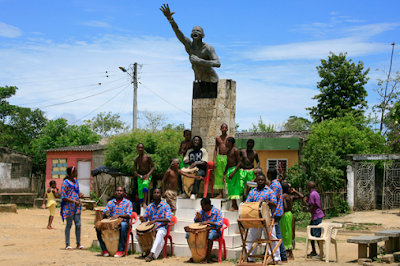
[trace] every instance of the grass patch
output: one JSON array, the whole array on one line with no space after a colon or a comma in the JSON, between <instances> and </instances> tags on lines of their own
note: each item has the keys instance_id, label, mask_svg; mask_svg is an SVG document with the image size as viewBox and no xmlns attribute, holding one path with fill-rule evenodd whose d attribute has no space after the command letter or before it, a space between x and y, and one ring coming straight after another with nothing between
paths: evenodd
<instances>
[{"instance_id":1,"label":"grass patch","mask_svg":"<svg viewBox=\"0 0 400 266\"><path fill-rule=\"evenodd\" d=\"M310 220L303 220L301 221L296 221L296 229L306 229L309 224L310 226Z\"/></svg>"},{"instance_id":2,"label":"grass patch","mask_svg":"<svg viewBox=\"0 0 400 266\"><path fill-rule=\"evenodd\" d=\"M352 225L346 226L347 231L348 230L357 231L365 230L369 230L369 228L365 226L363 225L365 224L354 224Z\"/></svg>"},{"instance_id":3,"label":"grass patch","mask_svg":"<svg viewBox=\"0 0 400 266\"><path fill-rule=\"evenodd\" d=\"M296 244L297 243L306 243L306 238L304 237L295 237Z\"/></svg>"},{"instance_id":4,"label":"grass patch","mask_svg":"<svg viewBox=\"0 0 400 266\"><path fill-rule=\"evenodd\" d=\"M18 204L17 207L17 209L29 209L33 208L33 204Z\"/></svg>"},{"instance_id":5,"label":"grass patch","mask_svg":"<svg viewBox=\"0 0 400 266\"><path fill-rule=\"evenodd\" d=\"M100 247L98 247L91 245L93 246L87 247L89 248L85 249L91 252L97 252L101 253L101 251L102 251Z\"/></svg>"},{"instance_id":6,"label":"grass patch","mask_svg":"<svg viewBox=\"0 0 400 266\"><path fill-rule=\"evenodd\" d=\"M94 222L89 222L86 224L94 225Z\"/></svg>"}]
</instances>

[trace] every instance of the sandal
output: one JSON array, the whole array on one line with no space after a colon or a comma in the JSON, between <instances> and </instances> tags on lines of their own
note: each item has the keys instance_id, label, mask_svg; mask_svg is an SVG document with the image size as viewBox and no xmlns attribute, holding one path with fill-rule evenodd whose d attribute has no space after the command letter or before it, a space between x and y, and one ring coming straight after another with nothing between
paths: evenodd
<instances>
[{"instance_id":1,"label":"sandal","mask_svg":"<svg viewBox=\"0 0 400 266\"><path fill-rule=\"evenodd\" d=\"M146 256L145 258L146 262L151 262L153 260L150 256Z\"/></svg>"},{"instance_id":2,"label":"sandal","mask_svg":"<svg viewBox=\"0 0 400 266\"><path fill-rule=\"evenodd\" d=\"M68 245L66 248L66 250L68 250L72 251L74 249L72 247Z\"/></svg>"},{"instance_id":3,"label":"sandal","mask_svg":"<svg viewBox=\"0 0 400 266\"><path fill-rule=\"evenodd\" d=\"M81 245L77 246L77 249L84 250L86 250L86 247L82 246L84 245Z\"/></svg>"}]
</instances>

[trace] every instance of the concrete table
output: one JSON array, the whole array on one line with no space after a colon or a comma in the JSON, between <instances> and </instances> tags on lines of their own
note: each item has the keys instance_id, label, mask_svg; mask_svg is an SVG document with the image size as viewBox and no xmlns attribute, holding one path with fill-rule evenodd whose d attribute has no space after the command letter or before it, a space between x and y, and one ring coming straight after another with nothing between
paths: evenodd
<instances>
[{"instance_id":1,"label":"concrete table","mask_svg":"<svg viewBox=\"0 0 400 266\"><path fill-rule=\"evenodd\" d=\"M395 252L400 251L400 230L385 230L374 233L377 236L385 236L389 237L389 241L385 241L385 252L386 254Z\"/></svg>"},{"instance_id":2,"label":"concrete table","mask_svg":"<svg viewBox=\"0 0 400 266\"><path fill-rule=\"evenodd\" d=\"M362 235L364 236L359 236L347 239L348 244L349 243L354 243L358 244L358 259L363 258L373 258L377 256L377 243L383 241L388 241L390 237L384 236L380 236ZM369 256L367 256L367 247L369 247Z\"/></svg>"}]
</instances>

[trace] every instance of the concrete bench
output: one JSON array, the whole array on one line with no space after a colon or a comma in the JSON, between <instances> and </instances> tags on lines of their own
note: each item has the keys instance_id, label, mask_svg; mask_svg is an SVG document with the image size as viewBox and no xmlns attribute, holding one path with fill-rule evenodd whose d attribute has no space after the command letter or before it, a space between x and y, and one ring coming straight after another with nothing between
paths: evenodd
<instances>
[{"instance_id":1,"label":"concrete bench","mask_svg":"<svg viewBox=\"0 0 400 266\"><path fill-rule=\"evenodd\" d=\"M386 254L395 252L400 251L400 230L382 230L384 231L375 232L375 235L378 236L386 236L390 239L387 241L385 241L385 252Z\"/></svg>"},{"instance_id":2,"label":"concrete bench","mask_svg":"<svg viewBox=\"0 0 400 266\"><path fill-rule=\"evenodd\" d=\"M363 236L359 236L347 239L348 244L349 243L354 243L358 244L358 259L363 258L371 258L371 259L377 256L377 243L383 241L388 241L389 237L385 236L381 236L361 235ZM369 246L369 256L367 256L367 249Z\"/></svg>"}]
</instances>

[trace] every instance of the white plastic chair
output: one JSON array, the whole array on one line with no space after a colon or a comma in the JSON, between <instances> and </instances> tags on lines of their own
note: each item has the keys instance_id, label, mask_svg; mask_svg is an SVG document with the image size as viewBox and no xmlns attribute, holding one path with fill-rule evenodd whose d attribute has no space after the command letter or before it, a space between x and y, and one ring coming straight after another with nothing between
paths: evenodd
<instances>
[{"instance_id":1,"label":"white plastic chair","mask_svg":"<svg viewBox=\"0 0 400 266\"><path fill-rule=\"evenodd\" d=\"M307 254L309 241L314 240L315 240L321 243L320 259L322 260L323 258L323 245L324 241L326 243L325 248L325 262L329 262L330 249L330 245L331 243L335 245L336 261L338 261L337 243L336 239L337 229L342 227L342 224L338 223L322 223L318 225L311 225L307 226L307 235L306 244L305 255L307 259ZM311 235L311 229L313 228L321 228L323 231L321 235L321 237L316 237Z\"/></svg>"}]
</instances>

